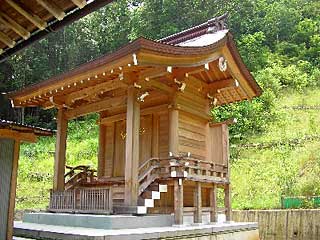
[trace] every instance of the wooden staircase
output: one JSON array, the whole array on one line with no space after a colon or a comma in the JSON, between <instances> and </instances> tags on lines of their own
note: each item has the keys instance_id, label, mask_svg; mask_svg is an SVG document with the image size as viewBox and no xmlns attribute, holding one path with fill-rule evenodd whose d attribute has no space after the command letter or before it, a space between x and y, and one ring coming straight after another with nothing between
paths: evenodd
<instances>
[{"instance_id":1,"label":"wooden staircase","mask_svg":"<svg viewBox=\"0 0 320 240\"><path fill-rule=\"evenodd\" d=\"M161 193L166 193L167 191L167 185L154 182L139 196L138 201L138 206L146 208L145 209L145 213L147 213L147 208L153 208L155 200L159 200L161 197Z\"/></svg>"}]
</instances>

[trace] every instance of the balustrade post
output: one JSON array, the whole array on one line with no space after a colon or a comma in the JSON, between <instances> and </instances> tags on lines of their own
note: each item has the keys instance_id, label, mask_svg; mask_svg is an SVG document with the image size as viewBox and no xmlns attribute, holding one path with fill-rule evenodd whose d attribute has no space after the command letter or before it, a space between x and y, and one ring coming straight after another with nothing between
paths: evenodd
<instances>
[{"instance_id":1,"label":"balustrade post","mask_svg":"<svg viewBox=\"0 0 320 240\"><path fill-rule=\"evenodd\" d=\"M176 178L175 180L174 178L174 221L176 225L182 225L183 223L183 179L179 178L180 179Z\"/></svg>"}]
</instances>

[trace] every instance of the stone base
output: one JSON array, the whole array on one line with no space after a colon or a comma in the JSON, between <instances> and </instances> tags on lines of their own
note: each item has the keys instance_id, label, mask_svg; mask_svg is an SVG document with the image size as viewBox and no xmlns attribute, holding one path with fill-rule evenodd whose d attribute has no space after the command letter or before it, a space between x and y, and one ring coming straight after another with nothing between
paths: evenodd
<instances>
[{"instance_id":1,"label":"stone base","mask_svg":"<svg viewBox=\"0 0 320 240\"><path fill-rule=\"evenodd\" d=\"M146 215L142 216L124 215L103 215L81 214L55 213L40 212L38 213L28 213L24 215L23 220L24 223L29 223L51 225L61 226L78 227L88 228L103 229L133 229L143 227L161 227L172 226L174 220L173 215Z\"/></svg>"},{"instance_id":2,"label":"stone base","mask_svg":"<svg viewBox=\"0 0 320 240\"><path fill-rule=\"evenodd\" d=\"M211 240L259 240L258 227L256 223L233 223L225 224L223 223L211 225L195 226L163 227L143 228L144 226L134 229L126 229L110 230L90 228L70 227L39 224L29 223L15 222L14 229L14 235L20 237L25 237L34 239L59 240L69 240L73 239L82 240L118 240L131 239L135 240L150 239L186 239Z\"/></svg>"}]
</instances>

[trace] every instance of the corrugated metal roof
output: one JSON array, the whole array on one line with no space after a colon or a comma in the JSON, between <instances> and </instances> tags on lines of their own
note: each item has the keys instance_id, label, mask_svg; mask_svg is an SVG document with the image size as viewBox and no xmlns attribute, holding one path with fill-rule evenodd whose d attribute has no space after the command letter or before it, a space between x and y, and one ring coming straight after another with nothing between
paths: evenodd
<instances>
[{"instance_id":1,"label":"corrugated metal roof","mask_svg":"<svg viewBox=\"0 0 320 240\"><path fill-rule=\"evenodd\" d=\"M23 124L11 121L5 120L0 119L0 129L9 129L21 132L33 132L35 135L40 136L52 136L55 132L55 130L47 129L39 127Z\"/></svg>"}]
</instances>

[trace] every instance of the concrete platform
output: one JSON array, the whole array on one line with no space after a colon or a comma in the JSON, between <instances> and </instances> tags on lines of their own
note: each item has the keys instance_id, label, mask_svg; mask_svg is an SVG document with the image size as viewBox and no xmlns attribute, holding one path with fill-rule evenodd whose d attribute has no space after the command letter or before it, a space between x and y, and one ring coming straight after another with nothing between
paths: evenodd
<instances>
[{"instance_id":1,"label":"concrete platform","mask_svg":"<svg viewBox=\"0 0 320 240\"><path fill-rule=\"evenodd\" d=\"M89 228L59 226L40 224L31 223L15 222L14 227L14 235L18 237L23 237L36 239L57 240L118 240L122 240L129 239L133 240L152 239L184 239L213 240L259 240L258 227L256 223L221 223L210 225L167 227L151 227L147 228L125 229L112 230Z\"/></svg>"},{"instance_id":2,"label":"concrete platform","mask_svg":"<svg viewBox=\"0 0 320 240\"><path fill-rule=\"evenodd\" d=\"M131 229L140 228L141 226L154 227L161 227L172 226L174 221L173 215L150 215L144 216L122 215L103 215L81 214L55 213L40 212L36 213L26 213L23 217L23 223L30 223L50 225L60 226L79 227L101 229L124 229L122 228Z\"/></svg>"}]
</instances>

